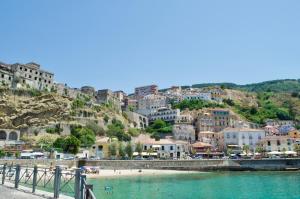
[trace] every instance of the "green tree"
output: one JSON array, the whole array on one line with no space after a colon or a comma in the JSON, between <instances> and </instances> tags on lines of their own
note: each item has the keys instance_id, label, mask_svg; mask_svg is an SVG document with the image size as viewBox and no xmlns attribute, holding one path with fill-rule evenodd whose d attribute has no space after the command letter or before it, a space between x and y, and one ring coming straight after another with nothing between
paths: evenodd
<instances>
[{"instance_id":1,"label":"green tree","mask_svg":"<svg viewBox=\"0 0 300 199\"><path fill-rule=\"evenodd\" d=\"M139 129L133 128L129 128L127 133L133 137L137 137L141 132Z\"/></svg>"},{"instance_id":2,"label":"green tree","mask_svg":"<svg viewBox=\"0 0 300 199\"><path fill-rule=\"evenodd\" d=\"M119 142L118 146L118 150L119 156L123 159L124 159L126 155L125 148L122 142Z\"/></svg>"},{"instance_id":3,"label":"green tree","mask_svg":"<svg viewBox=\"0 0 300 199\"><path fill-rule=\"evenodd\" d=\"M94 133L95 135L102 136L106 134L104 133L106 133L104 129L97 124L98 123L91 121L93 122L88 122L86 126L86 128L91 129Z\"/></svg>"},{"instance_id":4,"label":"green tree","mask_svg":"<svg viewBox=\"0 0 300 199\"><path fill-rule=\"evenodd\" d=\"M75 136L71 135L69 136L68 136L64 139L64 143L63 148L64 152L73 154L77 154L79 151L80 143L81 145L79 138L78 140Z\"/></svg>"},{"instance_id":5,"label":"green tree","mask_svg":"<svg viewBox=\"0 0 300 199\"><path fill-rule=\"evenodd\" d=\"M139 155L140 156L141 156L143 149L143 147L141 143L139 142L138 142L135 147L135 153L136 151Z\"/></svg>"},{"instance_id":6,"label":"green tree","mask_svg":"<svg viewBox=\"0 0 300 199\"><path fill-rule=\"evenodd\" d=\"M132 159L133 153L132 144L129 142L128 142L125 149L126 153L130 159Z\"/></svg>"},{"instance_id":7,"label":"green tree","mask_svg":"<svg viewBox=\"0 0 300 199\"><path fill-rule=\"evenodd\" d=\"M63 149L65 141L65 138L63 137L58 137L53 144L53 148L58 149Z\"/></svg>"},{"instance_id":8,"label":"green tree","mask_svg":"<svg viewBox=\"0 0 300 199\"><path fill-rule=\"evenodd\" d=\"M110 157L115 157L117 154L117 146L116 142L112 142L109 144L109 148L107 149L109 149L109 153Z\"/></svg>"},{"instance_id":9,"label":"green tree","mask_svg":"<svg viewBox=\"0 0 300 199\"><path fill-rule=\"evenodd\" d=\"M95 144L96 139L95 135L93 131L87 128L82 128L79 133L79 139L81 143L82 146L85 147L89 148L90 147L94 144Z\"/></svg>"},{"instance_id":10,"label":"green tree","mask_svg":"<svg viewBox=\"0 0 300 199\"><path fill-rule=\"evenodd\" d=\"M0 158L1 158L5 157L5 153L3 149L0 149Z\"/></svg>"},{"instance_id":11,"label":"green tree","mask_svg":"<svg viewBox=\"0 0 300 199\"><path fill-rule=\"evenodd\" d=\"M46 151L50 151L52 149L54 141L55 141L55 137L51 135L46 135L42 136L38 139L37 144L42 150Z\"/></svg>"},{"instance_id":12,"label":"green tree","mask_svg":"<svg viewBox=\"0 0 300 199\"><path fill-rule=\"evenodd\" d=\"M294 146L294 151L297 152L297 156L299 156L300 154L300 145L296 144Z\"/></svg>"}]
</instances>

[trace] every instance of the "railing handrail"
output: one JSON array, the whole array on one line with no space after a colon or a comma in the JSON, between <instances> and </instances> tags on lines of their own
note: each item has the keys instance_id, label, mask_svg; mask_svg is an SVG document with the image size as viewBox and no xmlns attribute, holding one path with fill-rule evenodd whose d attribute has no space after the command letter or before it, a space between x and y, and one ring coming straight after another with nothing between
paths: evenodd
<instances>
[{"instance_id":1,"label":"railing handrail","mask_svg":"<svg viewBox=\"0 0 300 199\"><path fill-rule=\"evenodd\" d=\"M93 191L93 185L87 183L85 174L84 176L79 168L74 171L76 172L67 171L63 171L60 166L56 166L53 170L46 168L41 169L36 166L32 167L22 167L19 165L12 165L5 164L0 166L0 170L1 172L0 176L2 184L5 184L5 180L6 181L14 182L14 186L17 190L22 179L25 181L25 184L29 184L32 185L32 193L35 193L36 188L40 181L44 180L44 186L46 187L52 179L54 183L53 192L55 199L59 198L59 196L62 190L67 184L73 180L75 180L74 187L74 199L97 199ZM40 177L38 174L38 172L44 172ZM32 179L32 184L26 182ZM27 176L27 172L29 173L29 177ZM50 179L49 177L47 174L50 174ZM23 174L21 172L23 168ZM46 179L41 179L44 177Z\"/></svg>"}]
</instances>

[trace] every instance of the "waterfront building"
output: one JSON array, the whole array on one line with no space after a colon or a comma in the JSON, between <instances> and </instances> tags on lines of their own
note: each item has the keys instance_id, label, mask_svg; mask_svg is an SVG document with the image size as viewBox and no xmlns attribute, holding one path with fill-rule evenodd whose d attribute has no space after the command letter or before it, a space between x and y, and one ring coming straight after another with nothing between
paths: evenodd
<instances>
[{"instance_id":1,"label":"waterfront building","mask_svg":"<svg viewBox=\"0 0 300 199\"><path fill-rule=\"evenodd\" d=\"M208 143L201 142L197 142L193 144L192 145L193 151L194 149L196 153L199 154L199 153L203 154L206 153L204 154L210 153L213 149L212 150L212 145Z\"/></svg>"},{"instance_id":2,"label":"waterfront building","mask_svg":"<svg viewBox=\"0 0 300 199\"><path fill-rule=\"evenodd\" d=\"M264 129L266 133L267 136L278 135L279 135L279 131L278 126L273 126L267 125L269 126L265 126Z\"/></svg>"},{"instance_id":3,"label":"waterfront building","mask_svg":"<svg viewBox=\"0 0 300 199\"><path fill-rule=\"evenodd\" d=\"M143 115L148 116L152 113L157 112L157 110L161 108L165 108L167 105L166 98L165 96L157 95L148 95L140 99L138 99L138 109L136 112Z\"/></svg>"},{"instance_id":4,"label":"waterfront building","mask_svg":"<svg viewBox=\"0 0 300 199\"><path fill-rule=\"evenodd\" d=\"M289 137L292 138L300 138L300 132L297 130L292 130L294 131L290 131L288 134Z\"/></svg>"},{"instance_id":5,"label":"waterfront building","mask_svg":"<svg viewBox=\"0 0 300 199\"><path fill-rule=\"evenodd\" d=\"M265 131L262 129L253 129L241 128L243 129L235 128L227 128L223 130L224 142L224 147L226 148L229 146L234 146L238 147L242 149L244 145L248 145L250 149L250 150L255 151L255 149L260 142L265 138Z\"/></svg>"},{"instance_id":6,"label":"waterfront building","mask_svg":"<svg viewBox=\"0 0 300 199\"><path fill-rule=\"evenodd\" d=\"M149 125L148 122L148 118L140 114L134 112L128 111L123 112L127 115L128 119L131 123L133 123L134 126L132 127L140 129L144 129Z\"/></svg>"},{"instance_id":7,"label":"waterfront building","mask_svg":"<svg viewBox=\"0 0 300 199\"><path fill-rule=\"evenodd\" d=\"M109 142L110 138L108 137L101 137L97 139L94 145L90 148L90 152L89 153L90 155L100 159L108 158L109 156Z\"/></svg>"},{"instance_id":8,"label":"waterfront building","mask_svg":"<svg viewBox=\"0 0 300 199\"><path fill-rule=\"evenodd\" d=\"M293 151L294 149L295 139L288 136L267 136L262 140L262 144L264 148L267 152L277 151L280 152L289 151Z\"/></svg>"},{"instance_id":9,"label":"waterfront building","mask_svg":"<svg viewBox=\"0 0 300 199\"><path fill-rule=\"evenodd\" d=\"M173 135L176 140L182 140L189 141L190 143L195 141L196 139L195 133L195 129L193 125L187 124L174 124L173 127L172 131Z\"/></svg>"},{"instance_id":10,"label":"waterfront building","mask_svg":"<svg viewBox=\"0 0 300 199\"><path fill-rule=\"evenodd\" d=\"M211 145L213 149L220 151L223 151L224 149L224 136L222 132L203 131L202 131L198 133L198 140L203 143L207 143Z\"/></svg>"},{"instance_id":11,"label":"waterfront building","mask_svg":"<svg viewBox=\"0 0 300 199\"><path fill-rule=\"evenodd\" d=\"M156 111L157 112L150 113L149 117L149 121L152 122L156 120L160 119L167 122L174 123L180 116L180 110L178 109L162 108L161 108Z\"/></svg>"},{"instance_id":12,"label":"waterfront building","mask_svg":"<svg viewBox=\"0 0 300 199\"><path fill-rule=\"evenodd\" d=\"M157 140L150 138L150 136L146 134L142 134L135 138L134 137L134 142L135 144L140 143L143 145L143 151L146 152L150 152L151 150L151 154L155 154L158 158L162 158L171 159L176 158L180 159L184 158L188 155L189 151L189 143L185 141L174 140L169 138L170 139L163 139Z\"/></svg>"},{"instance_id":13,"label":"waterfront building","mask_svg":"<svg viewBox=\"0 0 300 199\"><path fill-rule=\"evenodd\" d=\"M151 85L147 86L144 86L135 88L135 95L136 99L139 99L144 97L148 95L157 95L158 93L158 86L156 85Z\"/></svg>"}]
</instances>

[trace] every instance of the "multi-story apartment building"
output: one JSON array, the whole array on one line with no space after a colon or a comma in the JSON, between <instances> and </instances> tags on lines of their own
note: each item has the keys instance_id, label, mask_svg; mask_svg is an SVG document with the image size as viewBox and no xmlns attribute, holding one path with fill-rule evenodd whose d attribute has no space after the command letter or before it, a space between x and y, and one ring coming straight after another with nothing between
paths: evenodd
<instances>
[{"instance_id":1,"label":"multi-story apartment building","mask_svg":"<svg viewBox=\"0 0 300 199\"><path fill-rule=\"evenodd\" d=\"M289 151L293 151L295 142L295 138L291 138L290 136L267 136L262 140L262 144L264 148L267 152L278 151L278 152Z\"/></svg>"},{"instance_id":2,"label":"multi-story apartment building","mask_svg":"<svg viewBox=\"0 0 300 199\"><path fill-rule=\"evenodd\" d=\"M158 94L158 86L156 85L151 85L147 86L139 87L135 88L135 97L138 99L145 97L145 96L153 94L156 95Z\"/></svg>"},{"instance_id":3,"label":"multi-story apartment building","mask_svg":"<svg viewBox=\"0 0 300 199\"><path fill-rule=\"evenodd\" d=\"M226 128L231 126L231 122L230 124L231 118L230 111L225 109L210 109L206 112L202 113L199 114L197 119L196 126L198 132L203 131L210 131L217 132L221 131Z\"/></svg>"},{"instance_id":4,"label":"multi-story apartment building","mask_svg":"<svg viewBox=\"0 0 300 199\"><path fill-rule=\"evenodd\" d=\"M138 108L137 112L140 114L147 116L153 113L157 112L158 109L166 107L167 105L166 97L165 96L155 95L148 95L138 100Z\"/></svg>"},{"instance_id":5,"label":"multi-story apartment building","mask_svg":"<svg viewBox=\"0 0 300 199\"><path fill-rule=\"evenodd\" d=\"M0 63L0 80L11 88L32 88L40 90L50 90L53 86L54 74L50 72L41 69L39 64L38 64L31 62L32 63L22 64L17 63L12 65L8 64Z\"/></svg>"},{"instance_id":6,"label":"multi-story apartment building","mask_svg":"<svg viewBox=\"0 0 300 199\"><path fill-rule=\"evenodd\" d=\"M158 119L164 120L164 121L172 123L176 123L175 122L180 116L180 110L178 109L162 108L161 108L156 111L157 112L150 113L148 117L149 117L149 121L152 122Z\"/></svg>"},{"instance_id":7,"label":"multi-story apartment building","mask_svg":"<svg viewBox=\"0 0 300 199\"><path fill-rule=\"evenodd\" d=\"M220 132L203 131L198 133L198 140L201 142L211 144L213 149L217 150L218 151L223 151L224 149L224 134L221 132Z\"/></svg>"},{"instance_id":8,"label":"multi-story apartment building","mask_svg":"<svg viewBox=\"0 0 300 199\"><path fill-rule=\"evenodd\" d=\"M243 129L235 128L228 128L223 130L224 138L224 145L226 149L229 146L235 146L240 148L241 149L242 149L244 145L248 145L250 149L250 150L255 151L256 148L259 143L264 139L266 135L264 130L262 129L251 129L241 128Z\"/></svg>"}]
</instances>

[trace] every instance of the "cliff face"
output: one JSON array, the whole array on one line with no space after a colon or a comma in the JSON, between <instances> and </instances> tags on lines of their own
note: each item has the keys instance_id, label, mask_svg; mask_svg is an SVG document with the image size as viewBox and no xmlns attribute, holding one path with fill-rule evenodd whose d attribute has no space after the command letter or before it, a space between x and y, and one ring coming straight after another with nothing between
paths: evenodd
<instances>
[{"instance_id":1,"label":"cliff face","mask_svg":"<svg viewBox=\"0 0 300 199\"><path fill-rule=\"evenodd\" d=\"M54 122L69 119L69 109L71 101L68 99L55 94L46 94L36 97L20 96L4 93L0 98L0 128L15 128L19 129L22 128L26 128L30 126L40 126L48 124L50 122Z\"/></svg>"}]
</instances>

